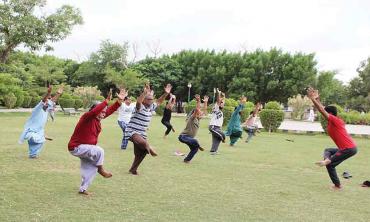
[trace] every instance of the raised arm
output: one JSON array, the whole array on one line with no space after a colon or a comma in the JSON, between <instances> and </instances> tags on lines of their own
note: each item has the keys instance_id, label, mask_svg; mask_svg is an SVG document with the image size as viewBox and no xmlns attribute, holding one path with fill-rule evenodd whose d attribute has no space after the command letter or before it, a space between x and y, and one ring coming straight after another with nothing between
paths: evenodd
<instances>
[{"instance_id":1,"label":"raised arm","mask_svg":"<svg viewBox=\"0 0 370 222\"><path fill-rule=\"evenodd\" d=\"M163 103L163 102L165 99L170 93L172 89L172 85L171 84L167 84L165 88L164 89L164 94L161 94L163 95L159 98L158 98L156 102L158 106Z\"/></svg>"},{"instance_id":2,"label":"raised arm","mask_svg":"<svg viewBox=\"0 0 370 222\"><path fill-rule=\"evenodd\" d=\"M121 105L124 99L128 94L128 93L129 92L124 89L120 89L120 93L115 95L117 95L117 97L116 101L113 105L109 106L106 112L106 114L105 118L106 118L117 110Z\"/></svg>"},{"instance_id":3,"label":"raised arm","mask_svg":"<svg viewBox=\"0 0 370 222\"><path fill-rule=\"evenodd\" d=\"M203 98L204 105L203 108L203 112L206 113L207 113L208 104L209 98L206 94Z\"/></svg>"},{"instance_id":4,"label":"raised arm","mask_svg":"<svg viewBox=\"0 0 370 222\"><path fill-rule=\"evenodd\" d=\"M64 86L62 86L64 85L60 86L55 95L51 100L52 100L55 104L63 92Z\"/></svg>"},{"instance_id":5,"label":"raised arm","mask_svg":"<svg viewBox=\"0 0 370 222\"><path fill-rule=\"evenodd\" d=\"M315 106L325 119L327 119L329 118L329 114L325 111L324 107L321 103L319 99L319 94L318 90L316 90L311 87L310 86L307 90L307 94L308 96L311 100Z\"/></svg>"},{"instance_id":6,"label":"raised arm","mask_svg":"<svg viewBox=\"0 0 370 222\"><path fill-rule=\"evenodd\" d=\"M52 87L53 86L49 85L47 91L47 92L43 98L42 100L45 104L46 103L48 99L51 95Z\"/></svg>"},{"instance_id":7,"label":"raised arm","mask_svg":"<svg viewBox=\"0 0 370 222\"><path fill-rule=\"evenodd\" d=\"M108 103L111 99L112 95L112 90L110 90L105 100L99 104L97 105L91 110L85 113L84 115L86 118L89 117L95 117L101 112L105 109L108 104Z\"/></svg>"},{"instance_id":8,"label":"raised arm","mask_svg":"<svg viewBox=\"0 0 370 222\"><path fill-rule=\"evenodd\" d=\"M255 108L253 112L253 116L256 116L258 114L261 104L259 101L255 106Z\"/></svg>"},{"instance_id":9,"label":"raised arm","mask_svg":"<svg viewBox=\"0 0 370 222\"><path fill-rule=\"evenodd\" d=\"M167 105L166 106L167 109L172 109L173 105L174 106L176 102L176 96L172 94L170 94L170 98Z\"/></svg>"},{"instance_id":10,"label":"raised arm","mask_svg":"<svg viewBox=\"0 0 370 222\"><path fill-rule=\"evenodd\" d=\"M149 83L146 83L144 87L143 91L137 99L136 105L136 109L137 111L141 109L142 103L145 98L145 97L148 93L152 93L151 92L150 88Z\"/></svg>"},{"instance_id":11,"label":"raised arm","mask_svg":"<svg viewBox=\"0 0 370 222\"><path fill-rule=\"evenodd\" d=\"M198 95L195 95L196 104L196 108L192 115L193 118L194 116L194 118L201 113L201 102L200 95L196 94Z\"/></svg>"}]
</instances>

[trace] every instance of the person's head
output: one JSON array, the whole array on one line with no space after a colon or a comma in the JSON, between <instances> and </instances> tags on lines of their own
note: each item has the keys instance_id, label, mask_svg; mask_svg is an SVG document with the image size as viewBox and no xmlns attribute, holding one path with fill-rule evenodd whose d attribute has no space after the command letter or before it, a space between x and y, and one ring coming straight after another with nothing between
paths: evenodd
<instances>
[{"instance_id":1,"label":"person's head","mask_svg":"<svg viewBox=\"0 0 370 222\"><path fill-rule=\"evenodd\" d=\"M224 108L225 102L226 101L222 100L221 101L219 105L219 109L222 110Z\"/></svg>"},{"instance_id":2,"label":"person's head","mask_svg":"<svg viewBox=\"0 0 370 222\"><path fill-rule=\"evenodd\" d=\"M331 105L327 106L324 108L326 112L335 116L337 116L337 107L333 106L329 106Z\"/></svg>"},{"instance_id":3,"label":"person's head","mask_svg":"<svg viewBox=\"0 0 370 222\"><path fill-rule=\"evenodd\" d=\"M43 105L43 110L45 111L49 111L54 109L54 104L52 100L51 99L47 99L47 100Z\"/></svg>"},{"instance_id":4,"label":"person's head","mask_svg":"<svg viewBox=\"0 0 370 222\"><path fill-rule=\"evenodd\" d=\"M99 121L105 118L106 115L107 105L96 117ZM89 111L93 110L99 103L97 103L93 104L90 108Z\"/></svg>"},{"instance_id":5,"label":"person's head","mask_svg":"<svg viewBox=\"0 0 370 222\"><path fill-rule=\"evenodd\" d=\"M146 107L148 107L153 104L154 99L153 95L149 94L147 94L144 98L143 102L141 103Z\"/></svg>"},{"instance_id":6,"label":"person's head","mask_svg":"<svg viewBox=\"0 0 370 222\"><path fill-rule=\"evenodd\" d=\"M129 96L128 98L127 95L124 99L124 101L126 105L130 105L131 104L131 100Z\"/></svg>"}]
</instances>

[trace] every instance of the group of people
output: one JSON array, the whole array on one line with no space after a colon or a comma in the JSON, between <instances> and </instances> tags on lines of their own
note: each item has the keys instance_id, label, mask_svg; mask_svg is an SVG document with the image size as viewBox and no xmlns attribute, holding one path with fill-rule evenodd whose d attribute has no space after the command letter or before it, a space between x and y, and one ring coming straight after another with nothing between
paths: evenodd
<instances>
[{"instance_id":1,"label":"group of people","mask_svg":"<svg viewBox=\"0 0 370 222\"><path fill-rule=\"evenodd\" d=\"M170 132L175 130L171 123L172 108L176 103L176 97L171 92L172 86L167 84L162 95L154 102L154 92L147 83L135 103L132 103L127 91L123 88L116 95L116 101L108 107L108 102L113 98L111 90L105 100L92 106L89 111L81 115L68 144L68 150L70 154L80 159L81 164L80 168L82 181L78 193L88 195L87 190L97 172L105 178L112 178L112 173L104 170L104 150L97 145L99 135L101 131L101 121L118 110L118 124L121 128L123 133L121 149L126 150L129 141L133 142L134 159L129 172L134 175L138 175L138 167L147 155L157 156L157 151L147 142L147 130L154 111L167 99L161 122L166 128L164 139L168 136ZM335 106L323 106L320 101L318 91L308 87L307 94L324 118L328 120L328 133L338 147L324 150L323 160L315 164L326 167L335 189L340 189L341 185L335 167L348 158L356 154L357 150L356 144L345 129L343 120L337 117L337 112ZM226 137L230 140L230 146L234 146L241 136L244 128L248 135L246 142L248 143L258 129L256 119L261 108L261 104L257 103L247 119L242 124L241 113L247 100L246 96L242 96L229 121L225 133L222 130L224 119L223 109L225 105L225 94L217 89L216 102L213 107L209 127L209 131L212 137L212 144L210 150L210 154L214 155L218 153L218 149L221 142L225 143ZM37 158L47 137L43 131L47 120L48 113L63 91L63 87L59 88L54 96L51 96L51 85L41 102L34 108L31 116L26 123L23 132L20 137L20 142L27 140L29 145L29 158ZM195 95L196 107L187 115L185 127L178 137L179 141L187 145L190 151L184 159L184 163L189 163L199 150L204 151L196 137L200 125L199 122L206 112L208 105L209 96L203 96L203 108L201 104L201 99L200 95Z\"/></svg>"}]
</instances>

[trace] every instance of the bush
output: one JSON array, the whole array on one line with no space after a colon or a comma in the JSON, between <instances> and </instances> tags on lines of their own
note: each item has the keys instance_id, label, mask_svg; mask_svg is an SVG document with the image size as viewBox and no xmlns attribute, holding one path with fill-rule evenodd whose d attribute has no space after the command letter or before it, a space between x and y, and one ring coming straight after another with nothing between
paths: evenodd
<instances>
[{"instance_id":1,"label":"bush","mask_svg":"<svg viewBox=\"0 0 370 222\"><path fill-rule=\"evenodd\" d=\"M162 116L163 116L165 105L166 107L166 103L162 103L160 106L159 105L155 111L157 115Z\"/></svg>"},{"instance_id":2,"label":"bush","mask_svg":"<svg viewBox=\"0 0 370 222\"><path fill-rule=\"evenodd\" d=\"M75 101L76 100L72 99L61 98L58 100L61 107L64 108L73 108L75 105Z\"/></svg>"},{"instance_id":3,"label":"bush","mask_svg":"<svg viewBox=\"0 0 370 222\"><path fill-rule=\"evenodd\" d=\"M29 108L32 100L32 97L28 95L27 95L23 97L25 98L24 99L23 102L22 107L27 108Z\"/></svg>"},{"instance_id":4,"label":"bush","mask_svg":"<svg viewBox=\"0 0 370 222\"><path fill-rule=\"evenodd\" d=\"M277 110L281 110L281 106L280 103L279 103L276 101L271 101L267 103L266 104L264 108L264 109Z\"/></svg>"},{"instance_id":5,"label":"bush","mask_svg":"<svg viewBox=\"0 0 370 222\"><path fill-rule=\"evenodd\" d=\"M81 99L76 99L74 100L75 104L74 102L74 107L77 111L78 109L83 107L83 100Z\"/></svg>"},{"instance_id":6,"label":"bush","mask_svg":"<svg viewBox=\"0 0 370 222\"><path fill-rule=\"evenodd\" d=\"M262 125L267 131L272 132L276 131L279 127L284 119L284 113L282 110L270 109L263 109L260 113L260 118Z\"/></svg>"},{"instance_id":7,"label":"bush","mask_svg":"<svg viewBox=\"0 0 370 222\"><path fill-rule=\"evenodd\" d=\"M4 101L4 105L9 109L10 109L14 108L16 104L17 98L14 94L15 93L9 93L5 95L3 99Z\"/></svg>"},{"instance_id":8,"label":"bush","mask_svg":"<svg viewBox=\"0 0 370 222\"><path fill-rule=\"evenodd\" d=\"M288 104L293 110L292 114L292 118L295 119L301 120L306 109L307 109L313 105L311 100L306 96L302 96L299 94L293 97L289 98L288 99Z\"/></svg>"},{"instance_id":9,"label":"bush","mask_svg":"<svg viewBox=\"0 0 370 222\"><path fill-rule=\"evenodd\" d=\"M18 89L19 90L16 90L13 92L17 99L16 102L15 107L21 107L23 104L24 98L24 94L25 94L22 90Z\"/></svg>"},{"instance_id":10,"label":"bush","mask_svg":"<svg viewBox=\"0 0 370 222\"><path fill-rule=\"evenodd\" d=\"M101 96L101 94L100 90L97 89L97 87L76 87L73 94L77 96L83 100L83 107L86 108L91 106L94 100L103 101L104 99L105 98Z\"/></svg>"},{"instance_id":11,"label":"bush","mask_svg":"<svg viewBox=\"0 0 370 222\"><path fill-rule=\"evenodd\" d=\"M41 101L42 97L37 95L32 97L31 96L31 100L30 107L33 108L34 107Z\"/></svg>"}]
</instances>

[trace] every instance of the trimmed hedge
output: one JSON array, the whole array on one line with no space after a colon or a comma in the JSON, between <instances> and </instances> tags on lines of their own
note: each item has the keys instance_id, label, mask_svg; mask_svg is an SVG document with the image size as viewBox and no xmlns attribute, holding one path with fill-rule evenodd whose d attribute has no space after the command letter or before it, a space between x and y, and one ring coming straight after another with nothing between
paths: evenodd
<instances>
[{"instance_id":1,"label":"trimmed hedge","mask_svg":"<svg viewBox=\"0 0 370 222\"><path fill-rule=\"evenodd\" d=\"M262 126L269 132L273 132L277 130L281 124L284 119L284 112L281 110L267 109L263 109L260 113L260 118Z\"/></svg>"}]
</instances>

